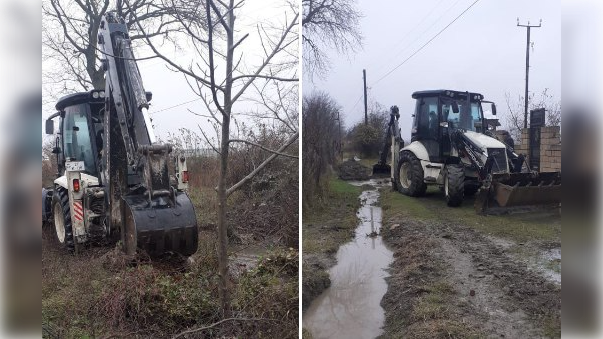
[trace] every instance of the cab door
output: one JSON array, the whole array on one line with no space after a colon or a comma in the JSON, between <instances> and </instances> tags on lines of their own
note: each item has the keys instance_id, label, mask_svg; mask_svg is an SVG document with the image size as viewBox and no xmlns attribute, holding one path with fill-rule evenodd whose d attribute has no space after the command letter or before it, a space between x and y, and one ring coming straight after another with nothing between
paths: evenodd
<instances>
[{"instance_id":1,"label":"cab door","mask_svg":"<svg viewBox=\"0 0 603 339\"><path fill-rule=\"evenodd\" d=\"M411 141L420 141L424 146L428 153L429 159L423 159L433 162L442 162L442 146L441 148L442 133L440 125L441 115L438 103L438 97L424 97L417 100L417 104L415 112L415 119L413 125Z\"/></svg>"}]
</instances>

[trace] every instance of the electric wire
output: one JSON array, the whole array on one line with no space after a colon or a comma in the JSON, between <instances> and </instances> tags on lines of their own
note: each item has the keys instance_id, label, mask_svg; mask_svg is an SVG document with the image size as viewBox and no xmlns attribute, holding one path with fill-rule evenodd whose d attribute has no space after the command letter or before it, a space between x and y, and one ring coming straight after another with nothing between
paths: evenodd
<instances>
[{"instance_id":1,"label":"electric wire","mask_svg":"<svg viewBox=\"0 0 603 339\"><path fill-rule=\"evenodd\" d=\"M467 12L476 4L481 0L476 0L468 7L437 33L429 40L418 49L409 56L403 61L373 83L371 86L371 88L387 77L417 54L434 40L455 22Z\"/></svg>"}]
</instances>

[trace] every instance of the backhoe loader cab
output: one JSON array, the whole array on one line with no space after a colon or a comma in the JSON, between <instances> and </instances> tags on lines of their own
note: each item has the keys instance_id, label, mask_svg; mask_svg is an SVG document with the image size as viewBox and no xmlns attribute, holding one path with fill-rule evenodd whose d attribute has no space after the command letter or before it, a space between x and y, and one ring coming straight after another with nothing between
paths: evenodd
<instances>
[{"instance_id":1,"label":"backhoe loader cab","mask_svg":"<svg viewBox=\"0 0 603 339\"><path fill-rule=\"evenodd\" d=\"M58 130L56 135L54 152L57 156L57 162L59 169L59 173L64 172L65 162L84 162L84 173L94 176L98 176L98 168L99 154L103 146L103 129L102 112L104 108L104 91L93 91L91 92L77 93L63 97L56 104L57 113L49 118L46 123L46 134L54 134L54 119L58 117Z\"/></svg>"},{"instance_id":2,"label":"backhoe loader cab","mask_svg":"<svg viewBox=\"0 0 603 339\"><path fill-rule=\"evenodd\" d=\"M494 103L483 100L483 94L448 90L429 90L416 92L411 95L416 101L411 133L411 143L405 146L399 136L397 120L399 116L397 107L393 105L384 151L379 162L374 168L380 170L391 169L391 177L393 188L404 194L416 197L425 194L428 185L437 185L443 190L448 205L453 207L461 205L466 195L472 195L479 191L475 206L478 212L483 212L489 203L487 198L494 198L500 206L547 203L560 201L560 173L521 173L524 163L524 157L515 153L512 147L500 141L488 130L483 111L482 104L490 104L492 114L496 114L496 107ZM391 166L385 165L388 146L391 151Z\"/></svg>"},{"instance_id":3,"label":"backhoe loader cab","mask_svg":"<svg viewBox=\"0 0 603 339\"><path fill-rule=\"evenodd\" d=\"M418 141L425 147L429 158L433 162L447 162L452 154L452 146L450 142L450 134L457 130L470 131L483 134L484 118L481 103L482 95L477 93L467 93L445 90L415 92L412 96L416 101L411 134L411 142ZM500 143L497 147L504 148Z\"/></svg>"}]
</instances>

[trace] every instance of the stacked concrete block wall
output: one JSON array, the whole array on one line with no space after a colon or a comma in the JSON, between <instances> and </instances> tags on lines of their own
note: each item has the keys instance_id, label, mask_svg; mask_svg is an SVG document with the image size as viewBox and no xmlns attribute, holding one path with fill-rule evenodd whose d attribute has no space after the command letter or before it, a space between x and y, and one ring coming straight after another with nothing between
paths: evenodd
<instances>
[{"instance_id":1,"label":"stacked concrete block wall","mask_svg":"<svg viewBox=\"0 0 603 339\"><path fill-rule=\"evenodd\" d=\"M542 127L540 130L540 172L553 172L561 170L561 149L560 126L554 126L552 127ZM523 129L521 133L521 143L516 146L515 151L519 154L523 154L527 156L528 152L529 138L529 129Z\"/></svg>"},{"instance_id":2,"label":"stacked concrete block wall","mask_svg":"<svg viewBox=\"0 0 603 339\"><path fill-rule=\"evenodd\" d=\"M529 129L522 129L521 134L520 141L519 143L515 142L515 149L516 153L521 154L527 155L528 154L529 136Z\"/></svg>"},{"instance_id":3,"label":"stacked concrete block wall","mask_svg":"<svg viewBox=\"0 0 603 339\"><path fill-rule=\"evenodd\" d=\"M540 172L553 172L561 170L561 151L560 128L558 125L553 127L545 127L541 128L541 139L540 162Z\"/></svg>"}]
</instances>

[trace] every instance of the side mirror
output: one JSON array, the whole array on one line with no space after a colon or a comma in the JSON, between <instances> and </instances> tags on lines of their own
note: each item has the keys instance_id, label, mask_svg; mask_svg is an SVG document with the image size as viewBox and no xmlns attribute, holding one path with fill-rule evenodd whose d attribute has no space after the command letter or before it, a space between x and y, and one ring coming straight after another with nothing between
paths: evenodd
<instances>
[{"instance_id":1,"label":"side mirror","mask_svg":"<svg viewBox=\"0 0 603 339\"><path fill-rule=\"evenodd\" d=\"M456 101L453 101L452 104L452 108L454 114L459 113L459 107Z\"/></svg>"},{"instance_id":2,"label":"side mirror","mask_svg":"<svg viewBox=\"0 0 603 339\"><path fill-rule=\"evenodd\" d=\"M55 154L59 154L61 153L61 149L57 146L58 147L54 147L52 150L52 153Z\"/></svg>"},{"instance_id":3,"label":"side mirror","mask_svg":"<svg viewBox=\"0 0 603 339\"><path fill-rule=\"evenodd\" d=\"M148 91L146 92L145 93L147 102L150 102L152 99L152 92Z\"/></svg>"},{"instance_id":4,"label":"side mirror","mask_svg":"<svg viewBox=\"0 0 603 339\"><path fill-rule=\"evenodd\" d=\"M491 111L492 115L496 115L496 105L493 103L492 102Z\"/></svg>"},{"instance_id":5,"label":"side mirror","mask_svg":"<svg viewBox=\"0 0 603 339\"><path fill-rule=\"evenodd\" d=\"M54 133L54 121L50 119L49 119L45 121L45 133L49 135L55 134Z\"/></svg>"}]
</instances>

